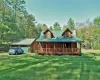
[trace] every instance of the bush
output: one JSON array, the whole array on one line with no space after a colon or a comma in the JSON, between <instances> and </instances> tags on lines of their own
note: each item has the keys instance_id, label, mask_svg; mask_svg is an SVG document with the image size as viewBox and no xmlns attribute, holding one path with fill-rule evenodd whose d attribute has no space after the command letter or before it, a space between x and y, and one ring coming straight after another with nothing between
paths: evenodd
<instances>
[{"instance_id":1,"label":"bush","mask_svg":"<svg viewBox=\"0 0 100 80\"><path fill-rule=\"evenodd\" d=\"M0 44L0 52L8 52L8 51L10 47L8 44Z\"/></svg>"}]
</instances>

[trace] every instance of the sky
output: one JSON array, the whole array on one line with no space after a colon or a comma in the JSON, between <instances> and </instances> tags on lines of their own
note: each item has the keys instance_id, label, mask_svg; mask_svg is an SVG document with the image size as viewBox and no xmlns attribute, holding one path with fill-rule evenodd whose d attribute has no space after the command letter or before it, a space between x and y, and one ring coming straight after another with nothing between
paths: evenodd
<instances>
[{"instance_id":1,"label":"sky","mask_svg":"<svg viewBox=\"0 0 100 80\"><path fill-rule=\"evenodd\" d=\"M59 22L59 23L61 26L66 25L70 17L71 18L76 22L74 23L79 22L83 22L89 19L92 20L96 17L99 16L100 16L100 0L25 0L26 2L26 7L27 11L31 14L33 14L33 16L35 16L37 22L43 24L47 24L48 26L52 26L55 22Z\"/></svg>"}]
</instances>

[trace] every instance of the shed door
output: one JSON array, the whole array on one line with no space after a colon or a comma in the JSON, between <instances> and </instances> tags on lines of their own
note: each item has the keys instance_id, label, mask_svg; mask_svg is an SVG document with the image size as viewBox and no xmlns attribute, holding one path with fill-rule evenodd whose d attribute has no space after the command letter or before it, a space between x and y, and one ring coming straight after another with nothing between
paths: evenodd
<instances>
[{"instance_id":1,"label":"shed door","mask_svg":"<svg viewBox=\"0 0 100 80\"><path fill-rule=\"evenodd\" d=\"M28 53L28 47L21 47L24 51L24 53Z\"/></svg>"}]
</instances>

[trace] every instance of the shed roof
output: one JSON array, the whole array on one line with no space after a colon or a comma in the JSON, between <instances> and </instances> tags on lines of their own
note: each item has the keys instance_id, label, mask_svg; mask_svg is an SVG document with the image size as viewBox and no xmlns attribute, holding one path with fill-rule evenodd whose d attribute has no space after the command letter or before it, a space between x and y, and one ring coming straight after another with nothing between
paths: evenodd
<instances>
[{"instance_id":1,"label":"shed roof","mask_svg":"<svg viewBox=\"0 0 100 80\"><path fill-rule=\"evenodd\" d=\"M22 40L18 42L13 43L10 45L30 45L36 40L34 39L26 39Z\"/></svg>"}]
</instances>

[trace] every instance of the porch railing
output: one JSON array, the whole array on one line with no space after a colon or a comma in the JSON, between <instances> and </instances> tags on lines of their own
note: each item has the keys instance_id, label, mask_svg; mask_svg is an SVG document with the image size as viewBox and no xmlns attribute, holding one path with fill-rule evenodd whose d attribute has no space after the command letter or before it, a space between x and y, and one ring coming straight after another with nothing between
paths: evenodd
<instances>
[{"instance_id":1,"label":"porch railing","mask_svg":"<svg viewBox=\"0 0 100 80\"><path fill-rule=\"evenodd\" d=\"M72 54L79 54L80 53L80 49L78 48L63 48L65 49L61 48L42 48L38 50L38 53L47 54L52 54L50 55L57 54L67 54L65 55L69 54L67 55Z\"/></svg>"}]
</instances>

